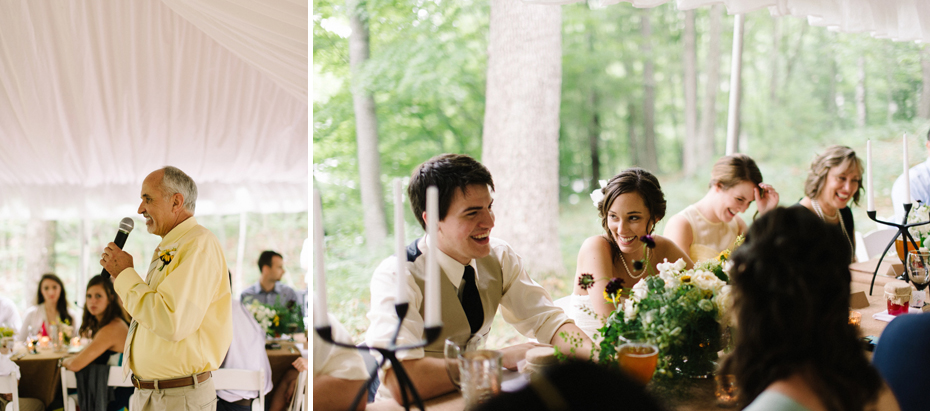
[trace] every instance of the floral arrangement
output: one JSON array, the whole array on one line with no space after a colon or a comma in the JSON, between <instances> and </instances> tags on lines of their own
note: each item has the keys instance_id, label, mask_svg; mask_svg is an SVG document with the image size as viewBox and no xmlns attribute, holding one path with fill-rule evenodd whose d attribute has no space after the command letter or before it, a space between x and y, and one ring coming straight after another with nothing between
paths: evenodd
<instances>
[{"instance_id":1,"label":"floral arrangement","mask_svg":"<svg viewBox=\"0 0 930 411\"><path fill-rule=\"evenodd\" d=\"M686 263L680 259L674 263L666 261L657 265L659 275L643 278L627 292L621 287L608 285L605 295L617 308L609 317L599 332L603 337L598 355L602 362L611 362L623 340L622 335L634 332L658 346L660 354L655 378L660 379L680 375L703 376L713 373L721 339L721 330L729 324L727 313L732 304L729 285L712 271L699 268L685 270ZM620 296L623 292L628 296L620 305Z\"/></svg>"},{"instance_id":2,"label":"floral arrangement","mask_svg":"<svg viewBox=\"0 0 930 411\"><path fill-rule=\"evenodd\" d=\"M908 215L907 222L908 224L921 222L926 220L928 213L930 213L930 206L924 204L918 200L916 204ZM924 247L927 239L930 235L930 224L924 224L926 225L917 226L909 228L908 230L915 241L917 242L919 247Z\"/></svg>"},{"instance_id":3,"label":"floral arrangement","mask_svg":"<svg viewBox=\"0 0 930 411\"><path fill-rule=\"evenodd\" d=\"M304 325L300 309L293 300L284 305L280 304L280 296L274 305L261 304L258 300L253 299L246 307L254 317L268 337L275 337L281 334L293 334L304 330Z\"/></svg>"},{"instance_id":4,"label":"floral arrangement","mask_svg":"<svg viewBox=\"0 0 930 411\"><path fill-rule=\"evenodd\" d=\"M729 269L732 264L729 260L731 252L731 249L726 249L712 259L696 262L695 268L701 270L711 272L721 280L729 284L729 277L728 273ZM745 239L743 235L739 235L734 242L733 250L742 245Z\"/></svg>"}]
</instances>

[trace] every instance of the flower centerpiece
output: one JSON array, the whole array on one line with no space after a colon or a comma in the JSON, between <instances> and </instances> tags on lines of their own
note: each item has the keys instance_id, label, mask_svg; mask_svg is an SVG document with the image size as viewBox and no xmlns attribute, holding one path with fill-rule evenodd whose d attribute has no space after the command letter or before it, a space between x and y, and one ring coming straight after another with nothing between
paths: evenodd
<instances>
[{"instance_id":1,"label":"flower centerpiece","mask_svg":"<svg viewBox=\"0 0 930 411\"><path fill-rule=\"evenodd\" d=\"M294 301L290 301L286 304L280 304L280 297L277 297L275 304L270 305L264 304L254 299L246 306L249 311L253 315L268 337L276 337L282 334L295 334L304 330L304 325L302 320L300 307Z\"/></svg>"},{"instance_id":2,"label":"flower centerpiece","mask_svg":"<svg viewBox=\"0 0 930 411\"><path fill-rule=\"evenodd\" d=\"M676 376L705 377L713 373L721 340L721 331L729 322L727 313L731 305L730 286L713 272L705 268L685 269L686 263L680 259L674 263L666 261L657 265L659 275L643 278L629 290L608 284L604 296L617 307L599 331L603 338L600 344L599 359L603 362L610 362L616 355L618 347L624 342L622 335L635 332L657 346L660 352L655 379L661 379ZM715 259L722 273L726 257Z\"/></svg>"},{"instance_id":3,"label":"flower centerpiece","mask_svg":"<svg viewBox=\"0 0 930 411\"><path fill-rule=\"evenodd\" d=\"M926 217L930 211L930 206L924 204L918 200L917 202L908 215L907 224L920 223L918 222L926 221ZM924 224L926 225L915 226L908 229L909 232L919 247L925 247L926 241L930 233L930 224Z\"/></svg>"}]
</instances>

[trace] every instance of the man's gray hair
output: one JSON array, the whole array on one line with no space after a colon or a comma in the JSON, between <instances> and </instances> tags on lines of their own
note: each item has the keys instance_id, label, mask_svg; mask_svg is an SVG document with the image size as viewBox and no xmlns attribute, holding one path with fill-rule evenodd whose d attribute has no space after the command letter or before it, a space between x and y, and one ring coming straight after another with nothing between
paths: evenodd
<instances>
[{"instance_id":1,"label":"man's gray hair","mask_svg":"<svg viewBox=\"0 0 930 411\"><path fill-rule=\"evenodd\" d=\"M197 196L197 187L195 182L185 173L176 167L170 166L166 166L162 169L164 173L162 183L162 188L166 198L178 193L182 194L184 201L183 205L185 209L194 214Z\"/></svg>"}]
</instances>

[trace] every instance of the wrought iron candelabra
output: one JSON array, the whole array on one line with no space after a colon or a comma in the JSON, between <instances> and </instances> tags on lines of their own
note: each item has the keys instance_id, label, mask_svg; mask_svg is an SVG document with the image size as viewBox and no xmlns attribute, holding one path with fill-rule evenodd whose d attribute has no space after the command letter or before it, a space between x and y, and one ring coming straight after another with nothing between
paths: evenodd
<instances>
[{"instance_id":1,"label":"wrought iron candelabra","mask_svg":"<svg viewBox=\"0 0 930 411\"><path fill-rule=\"evenodd\" d=\"M362 399L368 391L370 386L378 374L378 370L389 360L399 383L405 410L409 411L411 403L408 399L408 388L419 410L426 410L422 400L400 361L396 358L396 352L424 347L437 339L440 335L443 326L429 327L424 329L425 339L415 344L400 346L395 345L404 319L409 307L408 303L395 304L395 308L398 318L398 325L387 347L370 347L366 345L355 345L338 342L333 340L330 326L320 327L315 327L315 330L325 342L344 348L365 351L374 350L381 354L382 358L378 366L369 371L370 377L357 394L349 410L355 410Z\"/></svg>"},{"instance_id":2,"label":"wrought iron candelabra","mask_svg":"<svg viewBox=\"0 0 930 411\"><path fill-rule=\"evenodd\" d=\"M912 207L912 203L903 204L905 213L901 223L889 222L878 220L876 216L876 211L867 211L867 216L872 220L879 223L898 228L898 231L886 247L881 256L875 269L871 283L869 295L871 296L873 291L876 276L882 262L890 248L894 245L898 237L904 237L903 241L903 253L905 257L905 265L908 252L908 243L909 241L915 250L919 249L918 245L909 232L909 228L923 225L930 224L930 220L926 221L908 224L907 222L909 213ZM906 281L910 281L906 266L903 274L897 278Z\"/></svg>"}]
</instances>

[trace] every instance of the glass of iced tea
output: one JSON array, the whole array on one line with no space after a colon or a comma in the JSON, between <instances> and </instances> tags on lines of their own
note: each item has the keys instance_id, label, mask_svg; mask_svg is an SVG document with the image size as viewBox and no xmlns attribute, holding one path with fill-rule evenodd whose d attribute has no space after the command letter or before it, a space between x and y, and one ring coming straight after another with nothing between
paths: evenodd
<instances>
[{"instance_id":1,"label":"glass of iced tea","mask_svg":"<svg viewBox=\"0 0 930 411\"><path fill-rule=\"evenodd\" d=\"M658 357L658 349L655 345L645 341L639 340L626 340L618 349L618 359L620 367L631 377L643 385L645 385L649 383L656 369Z\"/></svg>"}]
</instances>

